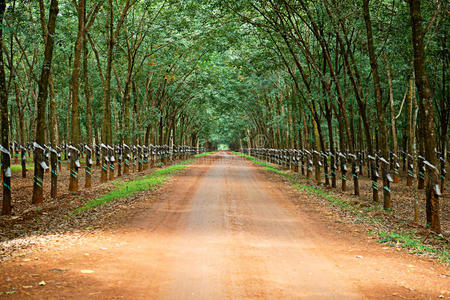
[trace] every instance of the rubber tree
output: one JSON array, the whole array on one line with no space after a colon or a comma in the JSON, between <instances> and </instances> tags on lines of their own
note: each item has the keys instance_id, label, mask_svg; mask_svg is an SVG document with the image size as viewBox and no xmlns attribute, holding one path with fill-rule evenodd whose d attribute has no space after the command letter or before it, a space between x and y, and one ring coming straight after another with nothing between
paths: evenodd
<instances>
[{"instance_id":1,"label":"rubber tree","mask_svg":"<svg viewBox=\"0 0 450 300\"><path fill-rule=\"evenodd\" d=\"M5 66L3 56L3 47L0 47L0 96L1 140L2 151L1 152L1 160L3 183L2 215L6 215L11 213L11 186L10 155L8 151L9 147L9 125L8 102L8 97L5 74ZM5 0L0 0L0 43L3 44L3 22L6 9L6 5Z\"/></svg>"},{"instance_id":2,"label":"rubber tree","mask_svg":"<svg viewBox=\"0 0 450 300\"><path fill-rule=\"evenodd\" d=\"M58 4L58 0L52 0L50 4L48 21L47 25L48 37L45 43L44 56L41 72L38 82L37 114L36 121L35 142L39 145L45 145L45 133L46 125L45 121L46 117L46 105L48 94L48 86L51 66L52 62L54 45L54 40L56 24L56 19L59 11ZM32 204L37 204L42 203L44 199L43 190L43 184L44 170L40 164L43 158L43 150L36 148L34 159L34 178L32 200Z\"/></svg>"},{"instance_id":3,"label":"rubber tree","mask_svg":"<svg viewBox=\"0 0 450 300\"><path fill-rule=\"evenodd\" d=\"M426 72L425 63L426 57L424 39L425 35L422 23L421 4L421 0L409 0L412 35L412 39L414 54L414 62L415 80L419 98L419 108L423 114L423 134L425 153L425 159L434 166L437 162L435 151L436 145L434 127L434 116L433 97ZM439 201L437 197L427 197L427 204L430 209L427 209L427 222L432 230L438 233L441 233L440 218L440 212ZM427 195L433 194L432 187L432 183L428 179L427 190Z\"/></svg>"},{"instance_id":4,"label":"rubber tree","mask_svg":"<svg viewBox=\"0 0 450 300\"><path fill-rule=\"evenodd\" d=\"M71 112L72 116L71 123L71 143L75 148L80 142L80 120L79 113L80 91L80 72L82 60L82 55L85 42L86 36L95 19L95 17L101 6L104 1L98 1L92 8L88 15L87 10L87 0L80 0L74 2L76 5L78 20L78 30L74 48L73 66L72 71L71 85L72 103ZM69 191L74 191L78 190L78 169L76 165L76 161L78 158L78 154L75 149L71 149L70 171Z\"/></svg>"},{"instance_id":5,"label":"rubber tree","mask_svg":"<svg viewBox=\"0 0 450 300\"><path fill-rule=\"evenodd\" d=\"M57 154L54 150L57 144L57 129L56 106L55 95L53 75L52 69L51 68L49 78L49 97L50 101L49 106L50 111L48 115L49 133L49 142L53 150L50 154L51 174L51 183L50 196L54 199L57 195L57 189L58 167L58 158ZM45 5L43 0L39 0L39 18L41 26L43 40L45 45L48 36L47 23L45 16ZM22 160L23 163L26 167L26 162Z\"/></svg>"},{"instance_id":6,"label":"rubber tree","mask_svg":"<svg viewBox=\"0 0 450 300\"><path fill-rule=\"evenodd\" d=\"M367 45L374 88L375 99L377 114L379 138L379 147L382 157L388 160L387 132L384 114L384 105L383 101L378 67L377 56L375 52L374 40L373 36L371 19L369 7L369 0L363 0L363 13L367 35ZM385 166L382 168L384 203L384 210L392 210L392 204L389 191L387 190L388 186L386 174L387 170Z\"/></svg>"}]
</instances>

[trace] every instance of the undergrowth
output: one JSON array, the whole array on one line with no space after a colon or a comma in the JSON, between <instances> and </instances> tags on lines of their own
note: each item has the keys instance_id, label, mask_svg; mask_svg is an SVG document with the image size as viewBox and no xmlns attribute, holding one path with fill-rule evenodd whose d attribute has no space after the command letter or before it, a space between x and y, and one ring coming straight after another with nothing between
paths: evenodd
<instances>
[{"instance_id":1,"label":"undergrowth","mask_svg":"<svg viewBox=\"0 0 450 300\"><path fill-rule=\"evenodd\" d=\"M370 211L377 210L381 211L383 209L379 206L363 207L357 207L350 202L345 201L335 198L329 193L316 186L306 184L302 184L297 181L297 176L268 163L259 160L251 156L237 152L233 152L237 155L248 159L261 166L266 170L277 174L289 179L289 183L298 190L314 195L319 196L327 200L332 204L340 207L345 210L370 223L376 223L381 224L383 221L379 218L372 216L368 214ZM447 247L443 250L437 248L431 245L424 244L423 240L412 232L405 231L401 232L388 232L379 230L368 232L377 236L378 236L378 242L382 243L386 243L390 246L401 247L407 249L412 253L416 253L421 254L425 253L433 256L439 258L442 263L446 265L450 265L450 253ZM355 220L356 223L362 223L358 220ZM435 237L439 239L441 237L437 236Z\"/></svg>"}]
</instances>

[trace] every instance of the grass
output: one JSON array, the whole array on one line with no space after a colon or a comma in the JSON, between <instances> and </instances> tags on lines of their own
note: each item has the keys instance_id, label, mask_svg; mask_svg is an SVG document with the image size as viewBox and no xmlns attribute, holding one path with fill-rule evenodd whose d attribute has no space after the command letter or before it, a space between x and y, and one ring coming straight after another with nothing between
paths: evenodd
<instances>
[{"instance_id":1,"label":"grass","mask_svg":"<svg viewBox=\"0 0 450 300\"><path fill-rule=\"evenodd\" d=\"M232 152L237 155L245 158L250 160L258 165L262 166L266 170L276 173L284 177L291 178L292 176L286 172L280 169L279 169L272 165L266 162L261 161L249 155L244 154L239 152Z\"/></svg>"},{"instance_id":2,"label":"grass","mask_svg":"<svg viewBox=\"0 0 450 300\"><path fill-rule=\"evenodd\" d=\"M447 250L440 250L433 247L429 245L424 244L421 239L417 238L413 233L404 231L400 233L379 231L374 233L378 236L378 243L385 243L392 247L398 246L407 249L412 253L416 253L421 254L426 253L430 253L439 258L443 263L443 264L450 265L450 252Z\"/></svg>"},{"instance_id":3,"label":"grass","mask_svg":"<svg viewBox=\"0 0 450 300\"><path fill-rule=\"evenodd\" d=\"M120 180L116 180L112 182L116 187L108 193L90 201L74 210L73 214L77 214L81 212L86 211L98 206L104 205L115 200L132 196L138 192L154 189L170 179L170 177L178 173L182 170L188 167L188 164L192 163L195 159L189 159L180 163L161 169L156 170L152 174L136 179L132 181L124 182ZM196 158L206 156L213 152L208 153L204 153L194 156Z\"/></svg>"},{"instance_id":4,"label":"grass","mask_svg":"<svg viewBox=\"0 0 450 300\"><path fill-rule=\"evenodd\" d=\"M15 164L11 165L11 171L12 173L21 172L22 170L22 166L19 164ZM34 165L31 163L27 163L26 165L26 169L30 171L33 170L34 170Z\"/></svg>"},{"instance_id":5,"label":"grass","mask_svg":"<svg viewBox=\"0 0 450 300\"><path fill-rule=\"evenodd\" d=\"M198 158L210 155L216 152L203 152L205 153L201 153L194 156L197 158Z\"/></svg>"},{"instance_id":6,"label":"grass","mask_svg":"<svg viewBox=\"0 0 450 300\"><path fill-rule=\"evenodd\" d=\"M312 195L316 195L328 200L331 204L336 205L349 212L370 223L376 223L381 224L383 221L379 218L368 215L368 212L375 210L382 210L381 206L361 207L357 207L348 202L335 198L329 193L317 187L311 185L298 183L296 176L265 162L259 160L251 156L237 152L232 152L240 156L248 159L261 166L266 170L277 174L289 179L289 183L298 190ZM424 244L423 240L412 232L405 231L399 232L372 231L368 233L378 235L378 242L383 243L387 243L391 246L398 246L404 248L409 249L411 253L417 253L419 254L426 253L438 258L444 265L450 265L450 252L447 250L442 250L431 245ZM354 223L361 223L361 220L356 219Z\"/></svg>"}]
</instances>

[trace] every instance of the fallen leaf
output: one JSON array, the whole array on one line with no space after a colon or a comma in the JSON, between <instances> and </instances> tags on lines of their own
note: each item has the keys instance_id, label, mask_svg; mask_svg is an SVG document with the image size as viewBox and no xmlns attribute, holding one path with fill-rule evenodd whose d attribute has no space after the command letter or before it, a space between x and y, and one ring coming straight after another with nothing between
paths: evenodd
<instances>
[{"instance_id":1,"label":"fallen leaf","mask_svg":"<svg viewBox=\"0 0 450 300\"><path fill-rule=\"evenodd\" d=\"M40 283L39 281L39 286L45 286L46 284L46 282L45 281L41 281Z\"/></svg>"},{"instance_id":2,"label":"fallen leaf","mask_svg":"<svg viewBox=\"0 0 450 300\"><path fill-rule=\"evenodd\" d=\"M85 274L89 274L95 272L92 270L81 270L80 272Z\"/></svg>"},{"instance_id":3,"label":"fallen leaf","mask_svg":"<svg viewBox=\"0 0 450 300\"><path fill-rule=\"evenodd\" d=\"M34 287L32 286L23 286L24 289L28 289Z\"/></svg>"},{"instance_id":4,"label":"fallen leaf","mask_svg":"<svg viewBox=\"0 0 450 300\"><path fill-rule=\"evenodd\" d=\"M8 294L13 294L17 291L6 291L5 294L10 295Z\"/></svg>"}]
</instances>

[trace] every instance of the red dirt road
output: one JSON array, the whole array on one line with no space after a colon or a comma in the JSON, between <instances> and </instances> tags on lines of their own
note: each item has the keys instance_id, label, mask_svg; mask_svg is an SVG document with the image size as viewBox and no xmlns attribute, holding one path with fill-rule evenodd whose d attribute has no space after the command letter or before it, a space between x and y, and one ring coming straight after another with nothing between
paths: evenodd
<instances>
[{"instance_id":1,"label":"red dirt road","mask_svg":"<svg viewBox=\"0 0 450 300\"><path fill-rule=\"evenodd\" d=\"M314 206L307 204L306 195L295 193L290 187L249 162L232 154L222 152L196 163L162 188L159 196L148 200L141 212L118 232L101 232L62 250L49 244L49 251L35 254L28 259L6 262L0 265L0 293L15 288L15 293L7 296L12 298L105 299L366 299L415 299L437 299L450 297L450 268L405 253L387 249L371 240L364 234L354 232L350 225L340 223L314 210ZM45 285L37 285L44 279Z\"/></svg>"}]
</instances>

